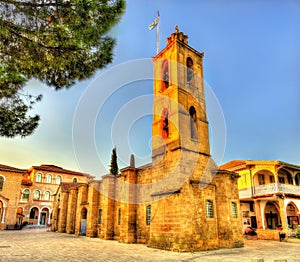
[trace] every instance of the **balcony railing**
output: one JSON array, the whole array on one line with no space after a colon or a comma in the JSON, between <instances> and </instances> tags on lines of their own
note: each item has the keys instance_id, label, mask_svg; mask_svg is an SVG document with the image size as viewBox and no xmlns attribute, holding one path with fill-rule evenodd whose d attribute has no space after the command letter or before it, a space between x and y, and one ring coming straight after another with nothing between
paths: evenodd
<instances>
[{"instance_id":1,"label":"balcony railing","mask_svg":"<svg viewBox=\"0 0 300 262\"><path fill-rule=\"evenodd\" d=\"M289 194L296 194L300 195L300 186L298 186L287 184L276 183L273 183L269 184L265 184L253 187L253 196L257 196L264 195L280 193ZM240 199L252 197L251 190L251 188L246 188L244 189L239 190L239 195Z\"/></svg>"}]
</instances>

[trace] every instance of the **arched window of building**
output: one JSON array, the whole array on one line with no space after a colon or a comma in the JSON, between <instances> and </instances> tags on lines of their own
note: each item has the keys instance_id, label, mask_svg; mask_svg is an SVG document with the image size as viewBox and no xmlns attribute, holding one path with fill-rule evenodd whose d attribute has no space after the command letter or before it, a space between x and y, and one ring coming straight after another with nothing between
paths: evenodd
<instances>
[{"instance_id":1,"label":"arched window of building","mask_svg":"<svg viewBox=\"0 0 300 262\"><path fill-rule=\"evenodd\" d=\"M190 121L190 130L191 138L194 139L198 139L197 126L196 127L197 123L197 118L196 111L194 107L195 106L191 106L189 109Z\"/></svg>"},{"instance_id":2,"label":"arched window of building","mask_svg":"<svg viewBox=\"0 0 300 262\"><path fill-rule=\"evenodd\" d=\"M46 177L46 183L52 183L52 175L51 174L47 174Z\"/></svg>"},{"instance_id":3,"label":"arched window of building","mask_svg":"<svg viewBox=\"0 0 300 262\"><path fill-rule=\"evenodd\" d=\"M119 208L118 211L118 225L122 224L121 223L121 208Z\"/></svg>"},{"instance_id":4,"label":"arched window of building","mask_svg":"<svg viewBox=\"0 0 300 262\"><path fill-rule=\"evenodd\" d=\"M169 87L169 70L168 61L169 60L165 59L162 64L162 91L163 91Z\"/></svg>"},{"instance_id":5,"label":"arched window of building","mask_svg":"<svg viewBox=\"0 0 300 262\"><path fill-rule=\"evenodd\" d=\"M237 210L237 203L235 202L231 202L231 210L232 216L233 218L237 218L238 217Z\"/></svg>"},{"instance_id":6,"label":"arched window of building","mask_svg":"<svg viewBox=\"0 0 300 262\"><path fill-rule=\"evenodd\" d=\"M44 200L50 200L50 192L48 191L47 190L44 194Z\"/></svg>"},{"instance_id":7,"label":"arched window of building","mask_svg":"<svg viewBox=\"0 0 300 262\"><path fill-rule=\"evenodd\" d=\"M0 175L0 191L3 189L5 178L3 175ZM1 220L1 216L0 218Z\"/></svg>"},{"instance_id":8,"label":"arched window of building","mask_svg":"<svg viewBox=\"0 0 300 262\"><path fill-rule=\"evenodd\" d=\"M206 217L209 218L213 218L213 202L210 200L206 200Z\"/></svg>"},{"instance_id":9,"label":"arched window of building","mask_svg":"<svg viewBox=\"0 0 300 262\"><path fill-rule=\"evenodd\" d=\"M146 225L150 225L151 221L151 205L148 205L146 208Z\"/></svg>"},{"instance_id":10,"label":"arched window of building","mask_svg":"<svg viewBox=\"0 0 300 262\"><path fill-rule=\"evenodd\" d=\"M39 190L35 190L34 192L33 199L35 200L39 200L40 198L40 191Z\"/></svg>"},{"instance_id":11,"label":"arched window of building","mask_svg":"<svg viewBox=\"0 0 300 262\"><path fill-rule=\"evenodd\" d=\"M168 109L166 108L164 108L162 112L161 122L162 136L165 139L169 137L169 116Z\"/></svg>"},{"instance_id":12,"label":"arched window of building","mask_svg":"<svg viewBox=\"0 0 300 262\"><path fill-rule=\"evenodd\" d=\"M62 180L62 178L59 174L56 178L56 184L60 184Z\"/></svg>"},{"instance_id":13,"label":"arched window of building","mask_svg":"<svg viewBox=\"0 0 300 262\"><path fill-rule=\"evenodd\" d=\"M41 173L37 173L36 176L36 182L42 182L42 174Z\"/></svg>"},{"instance_id":14,"label":"arched window of building","mask_svg":"<svg viewBox=\"0 0 300 262\"><path fill-rule=\"evenodd\" d=\"M99 209L98 214L98 224L102 224L102 209Z\"/></svg>"},{"instance_id":15,"label":"arched window of building","mask_svg":"<svg viewBox=\"0 0 300 262\"><path fill-rule=\"evenodd\" d=\"M188 86L190 85L194 75L193 68L193 61L189 56L186 61L187 72L186 73L186 81Z\"/></svg>"},{"instance_id":16,"label":"arched window of building","mask_svg":"<svg viewBox=\"0 0 300 262\"><path fill-rule=\"evenodd\" d=\"M73 183L77 183L78 181L78 180L75 176L73 179Z\"/></svg>"},{"instance_id":17,"label":"arched window of building","mask_svg":"<svg viewBox=\"0 0 300 262\"><path fill-rule=\"evenodd\" d=\"M29 189L25 189L22 191L21 202L27 202L29 198L30 192L30 190Z\"/></svg>"}]
</instances>

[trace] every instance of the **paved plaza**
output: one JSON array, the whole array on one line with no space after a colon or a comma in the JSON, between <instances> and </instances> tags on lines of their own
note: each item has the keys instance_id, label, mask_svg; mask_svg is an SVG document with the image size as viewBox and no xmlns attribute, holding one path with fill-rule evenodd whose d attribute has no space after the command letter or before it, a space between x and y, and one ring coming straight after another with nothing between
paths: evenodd
<instances>
[{"instance_id":1,"label":"paved plaza","mask_svg":"<svg viewBox=\"0 0 300 262\"><path fill-rule=\"evenodd\" d=\"M20 231L0 231L0 261L10 262L61 261L67 261L71 262L78 261L116 261L120 262L125 261L141 261L145 262L166 261L191 261L195 262L200 261L228 261L232 262L237 261L246 261L250 262L252 258L263 258L265 262L272 261L279 259L285 259L289 262L300 261L300 243L293 243L270 241L246 240L245 247L236 249L224 249L209 251L190 253L180 253L148 248L147 246L139 244L125 244L114 241L108 241L97 238L88 238L81 236L49 232L45 229L25 229Z\"/></svg>"}]
</instances>

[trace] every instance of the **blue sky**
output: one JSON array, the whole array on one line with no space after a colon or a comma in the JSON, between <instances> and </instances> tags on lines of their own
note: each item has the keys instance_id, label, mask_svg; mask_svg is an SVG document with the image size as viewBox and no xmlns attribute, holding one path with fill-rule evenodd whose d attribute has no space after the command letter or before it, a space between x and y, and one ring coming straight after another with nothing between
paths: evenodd
<instances>
[{"instance_id":1,"label":"blue sky","mask_svg":"<svg viewBox=\"0 0 300 262\"><path fill-rule=\"evenodd\" d=\"M138 59L150 58L155 55L155 30L149 31L148 26L154 19L159 9L161 16L160 47L165 47L166 39L174 30L175 25L189 37L189 44L197 50L204 53L204 79L216 95L222 108L226 124L226 147L222 163L235 159L276 159L300 165L300 101L300 73L300 35L298 30L300 23L300 2L296 0L279 1L207 0L128 0L126 11L119 24L112 29L110 33L117 41L113 63L95 74L93 78L79 83L67 90L55 91L34 80L30 81L26 88L30 93L43 94L43 101L34 108L42 117L38 130L30 137L23 139L18 138L12 139L0 138L0 155L1 163L22 168L45 163L58 165L68 169L79 170L99 176L107 173L112 148L115 144L120 157L120 168L128 163L131 152L137 155L137 166L150 162L151 117L145 116L134 123L126 134L113 131L115 139L111 139L110 128L119 109L129 101L143 95L152 95L152 81L144 81L125 85L108 99L95 120L94 128L97 157L84 146L80 156L75 155L72 138L74 115L82 97L101 77L119 64ZM99 99L110 87L108 82L97 87ZM144 111L151 110L151 103L143 103ZM124 140L129 146L123 145Z\"/></svg>"}]
</instances>

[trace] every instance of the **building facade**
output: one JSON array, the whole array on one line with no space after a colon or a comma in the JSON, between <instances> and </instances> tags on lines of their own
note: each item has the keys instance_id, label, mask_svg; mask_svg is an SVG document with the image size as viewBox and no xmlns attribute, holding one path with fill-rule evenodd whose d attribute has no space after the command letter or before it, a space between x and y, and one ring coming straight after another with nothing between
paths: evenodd
<instances>
[{"instance_id":1,"label":"building facade","mask_svg":"<svg viewBox=\"0 0 300 262\"><path fill-rule=\"evenodd\" d=\"M257 229L258 238L267 239L278 239L278 232L282 231L290 235L295 234L295 230L299 224L300 220L300 166L278 161L233 160L221 166L221 169L233 171L241 175L238 181L239 195L241 206L243 228L250 226Z\"/></svg>"},{"instance_id":2,"label":"building facade","mask_svg":"<svg viewBox=\"0 0 300 262\"><path fill-rule=\"evenodd\" d=\"M62 183L57 192L53 211L52 230L55 231L106 239L114 239L126 243L144 243L151 247L177 251L185 251L206 250L227 247L239 247L243 245L239 199L238 200L237 174L230 171L218 170L210 156L208 128L204 93L203 74L203 55L188 45L188 37L177 29L167 40L167 46L153 58L154 70L154 92L152 134L152 164L137 168L130 166L122 169L120 174L116 176L109 175L103 176L101 180L82 184Z\"/></svg>"},{"instance_id":3,"label":"building facade","mask_svg":"<svg viewBox=\"0 0 300 262\"><path fill-rule=\"evenodd\" d=\"M61 182L67 182L80 183L89 181L91 176L79 172L67 170L57 166L51 165L32 166L30 169L20 169L4 165L0 165L0 230L11 228L15 225L18 227L24 223L32 225L39 225L43 226L50 225L53 207L53 196Z\"/></svg>"},{"instance_id":4,"label":"building facade","mask_svg":"<svg viewBox=\"0 0 300 262\"><path fill-rule=\"evenodd\" d=\"M5 229L7 225L13 225L17 222L22 220L22 214L18 213L19 195L20 195L21 183L23 175L26 171L26 170L16 168L9 166L4 165L0 165L0 230Z\"/></svg>"}]
</instances>

